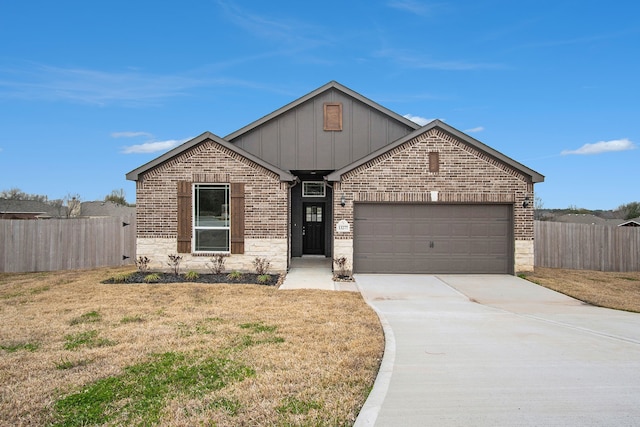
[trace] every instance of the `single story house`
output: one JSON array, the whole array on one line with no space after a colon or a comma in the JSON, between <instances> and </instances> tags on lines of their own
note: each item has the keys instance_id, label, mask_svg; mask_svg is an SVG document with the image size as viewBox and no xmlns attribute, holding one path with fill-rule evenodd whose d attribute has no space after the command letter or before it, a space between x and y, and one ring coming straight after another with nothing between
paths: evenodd
<instances>
[{"instance_id":1,"label":"single story house","mask_svg":"<svg viewBox=\"0 0 640 427\"><path fill-rule=\"evenodd\" d=\"M617 225L617 226L622 227L640 227L640 218L634 218L636 219L632 219L624 221Z\"/></svg>"},{"instance_id":2,"label":"single story house","mask_svg":"<svg viewBox=\"0 0 640 427\"><path fill-rule=\"evenodd\" d=\"M336 82L332 81L283 107L222 138L208 131L126 174L126 178L136 182L137 229L137 255L149 257L155 267L166 266L168 254L181 254L183 269L205 270L210 258L217 253L227 253L226 270L252 271L256 256L271 261L271 271L286 272L292 257L312 255L346 259L346 267L356 273L507 273L532 270L534 265L534 185L545 177L438 119L421 126Z\"/></svg>"},{"instance_id":3,"label":"single story house","mask_svg":"<svg viewBox=\"0 0 640 427\"><path fill-rule=\"evenodd\" d=\"M39 219L62 218L66 217L68 207L62 206L62 201L56 201L48 202L37 200L24 200L6 199L0 198L0 219Z\"/></svg>"}]
</instances>

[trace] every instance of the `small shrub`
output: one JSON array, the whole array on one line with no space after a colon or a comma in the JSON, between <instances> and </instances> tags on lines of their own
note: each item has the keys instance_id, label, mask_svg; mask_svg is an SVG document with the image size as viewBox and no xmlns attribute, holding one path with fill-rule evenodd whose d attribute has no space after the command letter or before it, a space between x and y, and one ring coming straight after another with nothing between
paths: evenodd
<instances>
[{"instance_id":1,"label":"small shrub","mask_svg":"<svg viewBox=\"0 0 640 427\"><path fill-rule=\"evenodd\" d=\"M160 275L156 273L152 273L147 275L144 277L144 282L149 284L152 283L158 283L160 280Z\"/></svg>"},{"instance_id":2,"label":"small shrub","mask_svg":"<svg viewBox=\"0 0 640 427\"><path fill-rule=\"evenodd\" d=\"M226 259L229 255L227 254L217 254L210 258L210 262L206 263L206 267L210 270L212 274L222 274L224 271L224 266Z\"/></svg>"},{"instance_id":3,"label":"small shrub","mask_svg":"<svg viewBox=\"0 0 640 427\"><path fill-rule=\"evenodd\" d=\"M127 283L131 278L133 274L134 273L119 273L109 279L108 282L115 283Z\"/></svg>"},{"instance_id":4,"label":"small shrub","mask_svg":"<svg viewBox=\"0 0 640 427\"><path fill-rule=\"evenodd\" d=\"M144 256L139 256L135 262L137 267L140 272L145 272L149 270L149 264L151 261L148 257Z\"/></svg>"},{"instance_id":5,"label":"small shrub","mask_svg":"<svg viewBox=\"0 0 640 427\"><path fill-rule=\"evenodd\" d=\"M344 275L346 271L346 268L347 258L343 256L342 257L336 258L333 261L336 266L338 271L336 272L340 275Z\"/></svg>"},{"instance_id":6,"label":"small shrub","mask_svg":"<svg viewBox=\"0 0 640 427\"><path fill-rule=\"evenodd\" d=\"M267 274L262 274L264 275L259 275L257 278L258 283L263 284L268 284L271 280L271 276Z\"/></svg>"},{"instance_id":7,"label":"small shrub","mask_svg":"<svg viewBox=\"0 0 640 427\"><path fill-rule=\"evenodd\" d=\"M227 278L231 280L239 280L241 277L242 279L242 273L236 270L234 270L227 275Z\"/></svg>"},{"instance_id":8,"label":"small shrub","mask_svg":"<svg viewBox=\"0 0 640 427\"><path fill-rule=\"evenodd\" d=\"M270 263L266 258L262 258L256 257L253 262L256 272L259 275L265 275L270 267Z\"/></svg>"},{"instance_id":9,"label":"small shrub","mask_svg":"<svg viewBox=\"0 0 640 427\"><path fill-rule=\"evenodd\" d=\"M342 279L351 279L351 272L347 268L347 258L343 256L342 257L336 258L333 261L337 268L334 270L334 274L335 278Z\"/></svg>"},{"instance_id":10,"label":"small shrub","mask_svg":"<svg viewBox=\"0 0 640 427\"><path fill-rule=\"evenodd\" d=\"M199 274L197 272L193 271L190 271L185 274L185 278L190 281L195 281L199 278Z\"/></svg>"},{"instance_id":11,"label":"small shrub","mask_svg":"<svg viewBox=\"0 0 640 427\"><path fill-rule=\"evenodd\" d=\"M183 257L176 254L169 254L168 256L169 260L167 263L172 270L174 275L179 275L180 265Z\"/></svg>"}]
</instances>

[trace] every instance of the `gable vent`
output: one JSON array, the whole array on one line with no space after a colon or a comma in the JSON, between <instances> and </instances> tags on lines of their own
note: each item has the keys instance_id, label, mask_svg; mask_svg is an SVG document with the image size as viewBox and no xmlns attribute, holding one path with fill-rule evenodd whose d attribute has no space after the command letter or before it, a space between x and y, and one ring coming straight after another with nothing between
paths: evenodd
<instances>
[{"instance_id":1,"label":"gable vent","mask_svg":"<svg viewBox=\"0 0 640 427\"><path fill-rule=\"evenodd\" d=\"M324 103L324 131L342 131L342 103Z\"/></svg>"}]
</instances>

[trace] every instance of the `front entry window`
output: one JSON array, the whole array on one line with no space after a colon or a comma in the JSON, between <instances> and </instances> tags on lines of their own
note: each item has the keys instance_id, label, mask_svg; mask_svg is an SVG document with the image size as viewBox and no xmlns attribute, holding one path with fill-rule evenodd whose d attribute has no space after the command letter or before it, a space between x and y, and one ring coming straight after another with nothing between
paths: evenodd
<instances>
[{"instance_id":1,"label":"front entry window","mask_svg":"<svg viewBox=\"0 0 640 427\"><path fill-rule=\"evenodd\" d=\"M306 209L306 219L305 217L306 222L322 222L322 206L307 206Z\"/></svg>"},{"instance_id":2,"label":"front entry window","mask_svg":"<svg viewBox=\"0 0 640 427\"><path fill-rule=\"evenodd\" d=\"M230 252L230 245L229 184L195 184L194 187L193 235L195 252Z\"/></svg>"}]
</instances>

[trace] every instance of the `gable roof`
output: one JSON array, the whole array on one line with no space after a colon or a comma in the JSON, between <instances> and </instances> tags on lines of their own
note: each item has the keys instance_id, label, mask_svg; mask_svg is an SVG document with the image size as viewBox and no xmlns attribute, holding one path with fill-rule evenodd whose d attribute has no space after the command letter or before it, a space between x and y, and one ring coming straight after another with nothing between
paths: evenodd
<instances>
[{"instance_id":1,"label":"gable roof","mask_svg":"<svg viewBox=\"0 0 640 427\"><path fill-rule=\"evenodd\" d=\"M206 132L192 139L169 151L157 158L137 168L126 174L127 180L137 181L140 175L160 165L178 155L204 142L209 140L222 146L273 172L279 176L281 181L294 181L295 177L288 172L278 168L253 155L210 132Z\"/></svg>"},{"instance_id":2,"label":"gable roof","mask_svg":"<svg viewBox=\"0 0 640 427\"><path fill-rule=\"evenodd\" d=\"M636 227L640 226L640 217L636 218L627 220L617 225L617 226Z\"/></svg>"},{"instance_id":3,"label":"gable roof","mask_svg":"<svg viewBox=\"0 0 640 427\"><path fill-rule=\"evenodd\" d=\"M45 202L34 200L24 200L4 199L0 198L0 217L7 217L13 214L28 214L32 217L37 218L65 217L68 209L66 206L62 206L62 200L57 204L54 202Z\"/></svg>"},{"instance_id":4,"label":"gable roof","mask_svg":"<svg viewBox=\"0 0 640 427\"><path fill-rule=\"evenodd\" d=\"M567 223L584 224L590 224L605 225L607 222L607 220L598 216L591 214L582 214L571 213L567 214L561 215L552 219L552 221L557 222Z\"/></svg>"},{"instance_id":5,"label":"gable roof","mask_svg":"<svg viewBox=\"0 0 640 427\"><path fill-rule=\"evenodd\" d=\"M417 129L413 132L397 140L348 165L341 169L335 171L326 177L327 180L333 182L340 181L342 175L364 164L430 130L436 128L446 132L463 141L471 146L504 163L519 171L525 175L530 176L534 183L544 181L544 176L501 153L445 123L437 119L432 121L424 126Z\"/></svg>"},{"instance_id":6,"label":"gable roof","mask_svg":"<svg viewBox=\"0 0 640 427\"><path fill-rule=\"evenodd\" d=\"M224 140L231 141L275 118L293 109L307 101L331 89L335 89L359 101L383 114L391 117L414 129L420 128L420 125L390 110L371 100L335 81L330 81L324 85L269 114L226 136Z\"/></svg>"},{"instance_id":7,"label":"gable roof","mask_svg":"<svg viewBox=\"0 0 640 427\"><path fill-rule=\"evenodd\" d=\"M82 217L118 217L131 215L135 215L136 208L132 206L123 205L108 201L90 201L88 202L81 202L80 215Z\"/></svg>"}]
</instances>

